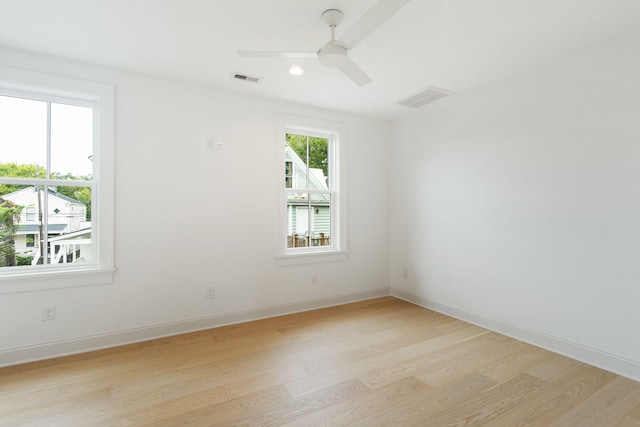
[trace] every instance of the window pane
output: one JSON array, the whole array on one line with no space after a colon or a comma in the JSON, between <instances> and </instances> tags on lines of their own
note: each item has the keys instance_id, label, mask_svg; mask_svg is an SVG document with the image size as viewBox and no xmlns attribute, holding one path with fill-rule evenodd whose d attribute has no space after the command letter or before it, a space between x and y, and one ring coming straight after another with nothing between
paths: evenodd
<instances>
[{"instance_id":1,"label":"window pane","mask_svg":"<svg viewBox=\"0 0 640 427\"><path fill-rule=\"evenodd\" d=\"M61 212L56 213L53 208L49 205L49 212L58 214L59 215L69 215L81 222L91 222L91 213L92 193L90 187L72 186L59 186L54 189L50 189L49 194L67 200L67 209L62 209L60 206Z\"/></svg>"},{"instance_id":2,"label":"window pane","mask_svg":"<svg viewBox=\"0 0 640 427\"><path fill-rule=\"evenodd\" d=\"M308 193L288 193L287 198L287 248L301 247L305 247L309 246L309 202Z\"/></svg>"},{"instance_id":3,"label":"window pane","mask_svg":"<svg viewBox=\"0 0 640 427\"><path fill-rule=\"evenodd\" d=\"M309 137L309 165L310 171L313 176L312 178L316 178L317 183L312 180L310 189L328 189L328 168L329 164L328 160L329 156L328 149L328 140L324 138L313 137Z\"/></svg>"},{"instance_id":4,"label":"window pane","mask_svg":"<svg viewBox=\"0 0 640 427\"><path fill-rule=\"evenodd\" d=\"M39 169L40 175L44 177L44 167L46 163L47 123L47 107L46 102L25 99L5 96L0 96L0 176L9 177L36 177L36 169Z\"/></svg>"},{"instance_id":5,"label":"window pane","mask_svg":"<svg viewBox=\"0 0 640 427\"><path fill-rule=\"evenodd\" d=\"M50 256L49 263L54 264L88 262L92 260L91 246L92 242L91 235L91 189L87 187L71 186L65 186L54 189L50 188L47 197L48 207L46 216Z\"/></svg>"},{"instance_id":6,"label":"window pane","mask_svg":"<svg viewBox=\"0 0 640 427\"><path fill-rule=\"evenodd\" d=\"M285 188L293 188L293 162L289 160L285 161Z\"/></svg>"},{"instance_id":7,"label":"window pane","mask_svg":"<svg viewBox=\"0 0 640 427\"><path fill-rule=\"evenodd\" d=\"M51 103L51 177L58 179L90 179L93 172L92 156L93 152L93 108Z\"/></svg>"},{"instance_id":8,"label":"window pane","mask_svg":"<svg viewBox=\"0 0 640 427\"><path fill-rule=\"evenodd\" d=\"M292 134L286 134L287 144L285 148L285 162L292 162L292 188L303 189L309 189L309 183L307 163L307 136Z\"/></svg>"},{"instance_id":9,"label":"window pane","mask_svg":"<svg viewBox=\"0 0 640 427\"><path fill-rule=\"evenodd\" d=\"M10 267L20 265L31 265L32 258L29 258L28 253L32 250L27 247L28 243L26 237L26 233L24 228L25 218L24 206L20 205L24 193L33 193L35 189L31 186L0 185L0 267Z\"/></svg>"},{"instance_id":10,"label":"window pane","mask_svg":"<svg viewBox=\"0 0 640 427\"><path fill-rule=\"evenodd\" d=\"M45 186L26 186L12 186L11 191L0 194L0 267L23 265L33 265L84 262L91 260L91 189L87 187L72 186L66 187L50 188L45 192ZM45 229L48 238L47 250L42 250L45 246L44 237Z\"/></svg>"},{"instance_id":11,"label":"window pane","mask_svg":"<svg viewBox=\"0 0 640 427\"><path fill-rule=\"evenodd\" d=\"M329 153L328 151L329 143L328 139L294 134L286 134L287 144L285 151L285 188L311 189L324 190L329 188L328 176L329 170ZM290 181L286 178L291 175L292 186L288 186ZM293 165L289 175L288 165Z\"/></svg>"},{"instance_id":12,"label":"window pane","mask_svg":"<svg viewBox=\"0 0 640 427\"><path fill-rule=\"evenodd\" d=\"M312 227L311 246L326 246L330 245L331 227L331 195L327 193L328 194L311 194L311 213Z\"/></svg>"}]
</instances>

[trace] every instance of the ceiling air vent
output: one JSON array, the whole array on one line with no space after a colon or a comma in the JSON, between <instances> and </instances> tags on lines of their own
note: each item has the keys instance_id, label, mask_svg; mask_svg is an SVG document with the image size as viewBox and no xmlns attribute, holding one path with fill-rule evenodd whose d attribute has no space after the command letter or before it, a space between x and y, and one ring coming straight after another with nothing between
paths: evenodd
<instances>
[{"instance_id":1,"label":"ceiling air vent","mask_svg":"<svg viewBox=\"0 0 640 427\"><path fill-rule=\"evenodd\" d=\"M262 79L259 77L251 76L244 74L235 72L231 74L234 79L241 80L254 83L259 83Z\"/></svg>"},{"instance_id":2,"label":"ceiling air vent","mask_svg":"<svg viewBox=\"0 0 640 427\"><path fill-rule=\"evenodd\" d=\"M427 104L431 103L448 96L454 94L454 92L449 91L432 86L429 86L427 89L398 103L400 105L401 105L413 108L419 108Z\"/></svg>"}]
</instances>

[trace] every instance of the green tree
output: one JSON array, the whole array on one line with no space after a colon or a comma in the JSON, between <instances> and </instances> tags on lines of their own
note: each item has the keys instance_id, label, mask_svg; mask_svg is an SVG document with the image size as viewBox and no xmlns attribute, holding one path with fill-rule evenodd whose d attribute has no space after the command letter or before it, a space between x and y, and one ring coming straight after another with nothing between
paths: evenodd
<instances>
[{"instance_id":1,"label":"green tree","mask_svg":"<svg viewBox=\"0 0 640 427\"><path fill-rule=\"evenodd\" d=\"M36 166L32 164L1 163L0 163L0 176L4 177L33 178L37 177L42 178L46 178L46 172L44 168L40 166L38 177L36 174ZM0 196L22 189L25 185L0 184Z\"/></svg>"},{"instance_id":2,"label":"green tree","mask_svg":"<svg viewBox=\"0 0 640 427\"><path fill-rule=\"evenodd\" d=\"M313 168L322 169L325 176L328 176L328 140L324 138L312 137L308 137L308 142L309 160L308 167ZM286 137L287 143L303 161L306 161L307 155L307 136L303 135L287 134Z\"/></svg>"},{"instance_id":3,"label":"green tree","mask_svg":"<svg viewBox=\"0 0 640 427\"><path fill-rule=\"evenodd\" d=\"M10 201L0 198L0 267L16 265L16 258L14 242L14 237L19 223L22 207L14 205Z\"/></svg>"}]
</instances>

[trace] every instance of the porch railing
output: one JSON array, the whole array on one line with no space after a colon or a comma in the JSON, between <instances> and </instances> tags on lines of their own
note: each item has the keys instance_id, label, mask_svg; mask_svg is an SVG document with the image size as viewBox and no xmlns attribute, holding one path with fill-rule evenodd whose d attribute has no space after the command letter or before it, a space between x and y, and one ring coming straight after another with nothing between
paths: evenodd
<instances>
[{"instance_id":1,"label":"porch railing","mask_svg":"<svg viewBox=\"0 0 640 427\"><path fill-rule=\"evenodd\" d=\"M82 257L82 247L91 247L91 239L77 239L75 240L56 242L51 242L51 253L49 259L49 264L72 263L79 261ZM42 264L42 254L39 247L34 254L34 257L31 263L33 265Z\"/></svg>"},{"instance_id":2,"label":"porch railing","mask_svg":"<svg viewBox=\"0 0 640 427\"><path fill-rule=\"evenodd\" d=\"M287 236L287 248L297 247L320 246L326 246L330 245L330 237L324 233L318 233L318 237L310 237L308 236L295 234Z\"/></svg>"}]
</instances>

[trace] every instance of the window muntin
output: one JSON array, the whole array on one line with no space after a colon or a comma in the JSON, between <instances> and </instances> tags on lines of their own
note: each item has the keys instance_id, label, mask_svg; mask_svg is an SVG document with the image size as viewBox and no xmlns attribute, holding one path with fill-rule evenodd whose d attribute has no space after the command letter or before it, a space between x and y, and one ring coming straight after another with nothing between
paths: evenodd
<instances>
[{"instance_id":1,"label":"window muntin","mask_svg":"<svg viewBox=\"0 0 640 427\"><path fill-rule=\"evenodd\" d=\"M93 178L94 121L96 116L96 102L85 100L20 91L0 89L0 209L0 239L4 241L2 259L0 263L0 274L7 273L38 271L43 268L52 268L95 265L95 259L97 234L89 216L96 184ZM77 248L82 244L84 257L73 257L73 266L60 261L60 248ZM65 242L80 230L88 230L84 240L71 243ZM13 206L14 214L6 213L9 206ZM52 246L52 239L58 243Z\"/></svg>"}]
</instances>

